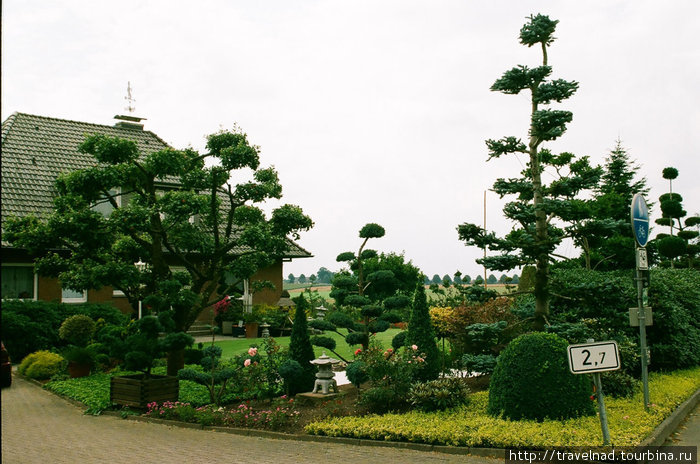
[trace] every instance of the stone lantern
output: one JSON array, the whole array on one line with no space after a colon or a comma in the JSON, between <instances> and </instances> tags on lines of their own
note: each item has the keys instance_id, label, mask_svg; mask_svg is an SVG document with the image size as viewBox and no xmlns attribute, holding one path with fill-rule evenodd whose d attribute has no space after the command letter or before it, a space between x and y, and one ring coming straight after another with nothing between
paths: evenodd
<instances>
[{"instance_id":1,"label":"stone lantern","mask_svg":"<svg viewBox=\"0 0 700 464\"><path fill-rule=\"evenodd\" d=\"M327 396L330 392L331 387L335 393L338 393L337 381L334 378L334 373L332 369L333 365L341 362L337 359L328 357L324 352L320 357L309 362L318 367L318 371L316 374L316 379L312 393L318 393L319 387L322 394Z\"/></svg>"}]
</instances>

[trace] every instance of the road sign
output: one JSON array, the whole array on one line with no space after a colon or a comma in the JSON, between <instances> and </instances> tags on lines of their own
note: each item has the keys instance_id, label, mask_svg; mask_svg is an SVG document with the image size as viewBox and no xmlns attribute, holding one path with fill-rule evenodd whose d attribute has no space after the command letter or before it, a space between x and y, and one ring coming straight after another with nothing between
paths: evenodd
<instances>
[{"instance_id":1,"label":"road sign","mask_svg":"<svg viewBox=\"0 0 700 464\"><path fill-rule=\"evenodd\" d=\"M637 269L642 270L648 270L648 259L646 249L641 247L636 248L637 253L636 258Z\"/></svg>"},{"instance_id":2,"label":"road sign","mask_svg":"<svg viewBox=\"0 0 700 464\"><path fill-rule=\"evenodd\" d=\"M633 308L629 308L629 314L630 326L635 327L639 327L640 324L639 319L639 308L635 307ZM644 316L645 322L645 326L653 326L653 313L651 307L646 306L644 309L645 311Z\"/></svg>"},{"instance_id":3,"label":"road sign","mask_svg":"<svg viewBox=\"0 0 700 464\"><path fill-rule=\"evenodd\" d=\"M648 241L649 229L649 217L648 208L644 197L640 194L635 194L632 200L631 209L631 221L634 235L636 240L640 247L645 247Z\"/></svg>"},{"instance_id":4,"label":"road sign","mask_svg":"<svg viewBox=\"0 0 700 464\"><path fill-rule=\"evenodd\" d=\"M567 351L570 370L573 374L584 374L602 372L616 370L620 368L620 358L617 344L614 340L574 345L569 345Z\"/></svg>"}]
</instances>

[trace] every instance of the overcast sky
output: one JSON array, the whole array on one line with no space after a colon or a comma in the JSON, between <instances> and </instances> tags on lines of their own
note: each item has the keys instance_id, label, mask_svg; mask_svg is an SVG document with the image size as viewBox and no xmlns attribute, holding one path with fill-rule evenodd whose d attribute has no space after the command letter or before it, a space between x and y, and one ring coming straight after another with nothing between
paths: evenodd
<instances>
[{"instance_id":1,"label":"overcast sky","mask_svg":"<svg viewBox=\"0 0 700 464\"><path fill-rule=\"evenodd\" d=\"M530 14L542 13L560 21L549 54L553 77L579 81L580 91L557 108L572 110L575 117L564 137L546 146L555 151L569 151L602 164L618 137L650 184L652 202L669 188L660 171L670 165L681 171L673 189L684 196L684 207L692 215L700 212L700 4L697 0L493 1L380 0L326 1L143 0L97 1L3 0L2 5L2 119L20 112L112 125L114 114L125 114L127 81L131 82L137 115L147 118L144 125L174 147L203 149L205 135L238 123L262 152L262 164L277 167L284 189L283 202L300 205L316 224L298 242L316 256L286 264L284 272L310 275L322 266L337 271L336 255L359 248L358 230L371 221L385 226L387 235L369 245L380 251L401 252L427 275L461 272L475 276L482 271L474 261L482 252L458 242L456 228L461 222L483 222L483 195L497 177L517 176L525 159L505 158L488 162L484 140L510 135L526 138L529 118L528 96L510 96L488 91L493 81L517 64L541 65L540 50L519 45L518 32ZM487 227L505 234L512 226L501 217L502 201L492 192L487 193ZM560 251L568 256L579 253L569 244Z\"/></svg>"}]
</instances>

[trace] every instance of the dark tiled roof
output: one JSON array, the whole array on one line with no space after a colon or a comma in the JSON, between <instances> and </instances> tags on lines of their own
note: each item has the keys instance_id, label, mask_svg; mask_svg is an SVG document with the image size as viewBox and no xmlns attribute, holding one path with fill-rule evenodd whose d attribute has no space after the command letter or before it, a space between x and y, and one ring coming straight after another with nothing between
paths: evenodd
<instances>
[{"instance_id":1,"label":"dark tiled roof","mask_svg":"<svg viewBox=\"0 0 700 464\"><path fill-rule=\"evenodd\" d=\"M59 174L98 164L91 155L80 153L78 147L88 135L100 134L118 137L135 141L141 153L148 154L170 146L152 132L136 128L122 127L94 124L20 113L13 113L2 125L2 165L1 169L2 195L1 219L3 224L8 217L22 217L31 214L40 217L48 216L53 210L53 200L55 196L55 180ZM285 257L291 258L312 256L309 252L290 241L290 248ZM3 239L2 246L10 246Z\"/></svg>"}]
</instances>

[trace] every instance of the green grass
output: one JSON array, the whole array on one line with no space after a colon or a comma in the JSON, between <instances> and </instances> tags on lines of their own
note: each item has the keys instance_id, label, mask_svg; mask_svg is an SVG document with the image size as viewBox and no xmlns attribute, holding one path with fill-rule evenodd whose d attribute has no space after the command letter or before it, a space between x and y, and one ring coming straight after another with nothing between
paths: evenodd
<instances>
[{"instance_id":1,"label":"green grass","mask_svg":"<svg viewBox=\"0 0 700 464\"><path fill-rule=\"evenodd\" d=\"M310 424L305 429L310 434L378 440L403 441L458 446L504 448L540 448L582 446L598 446L602 444L602 435L599 419L595 416L559 421L553 420L537 421L511 421L487 415L488 392L473 393L470 405L456 410L436 413L423 413L415 411L404 414L371 415L367 416L336 418ZM651 406L648 412L643 408L643 395L640 390L632 399L605 398L612 444L616 446L635 446L642 442L655 428L700 387L700 367L666 374L652 373L650 377Z\"/></svg>"},{"instance_id":2,"label":"green grass","mask_svg":"<svg viewBox=\"0 0 700 464\"><path fill-rule=\"evenodd\" d=\"M245 353L251 345L256 345L261 347L264 339L260 338L247 338L225 339L218 338L214 343L222 348L222 358L231 358L237 355ZM348 361L353 360L354 352L360 345L349 346L345 341L343 336L333 332L325 332L323 336L328 336L336 339L336 352ZM376 334L376 339L386 348L391 347L391 341L395 335L401 331L400 329L390 329L385 332ZM284 337L275 337L275 341L282 347L288 347L290 342L290 336ZM318 347L314 347L316 356L320 356L325 350L330 357L334 355L323 348ZM340 329L344 333L347 331ZM205 345L211 342L205 342Z\"/></svg>"}]
</instances>

